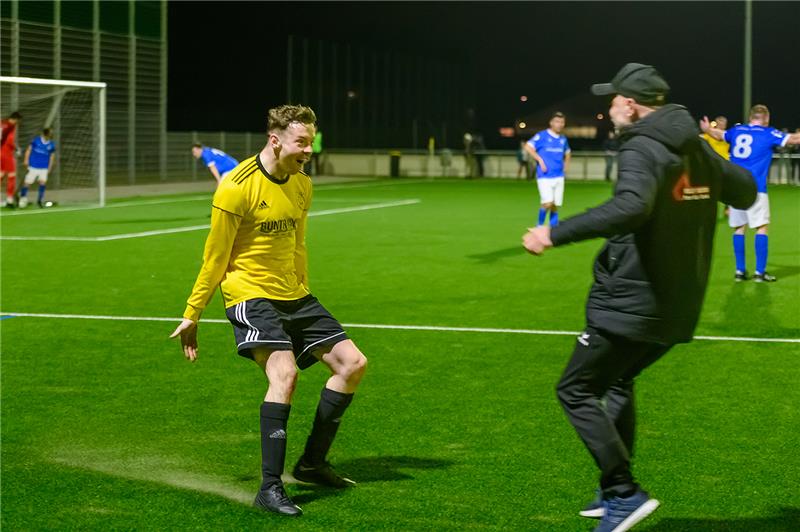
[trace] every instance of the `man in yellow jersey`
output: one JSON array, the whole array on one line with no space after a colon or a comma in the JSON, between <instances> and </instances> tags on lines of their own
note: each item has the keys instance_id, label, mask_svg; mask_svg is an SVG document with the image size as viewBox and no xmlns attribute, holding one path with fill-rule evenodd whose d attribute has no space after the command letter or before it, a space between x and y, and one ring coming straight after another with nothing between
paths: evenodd
<instances>
[{"instance_id":1,"label":"man in yellow jersey","mask_svg":"<svg viewBox=\"0 0 800 532\"><path fill-rule=\"evenodd\" d=\"M305 239L307 217L312 197L311 179L300 170L311 157L316 118L310 107L286 105L269 110L267 144L258 154L243 161L220 183L214 196L210 231L205 245L204 260L180 324L170 337L180 336L185 357L192 362L198 357L197 322L216 288L220 284L227 315L233 326L238 353L255 361L266 375L268 388L260 413L262 457L262 484L254 504L265 510L291 516L302 516L302 510L287 496L281 480L286 452L286 427L298 372L321 360L332 372L322 392L313 426L304 451L292 473L297 480L338 488L356 485L353 481L338 474L325 459L341 420L366 369L367 360L346 334L339 322L310 294Z\"/></svg>"},{"instance_id":2,"label":"man in yellow jersey","mask_svg":"<svg viewBox=\"0 0 800 532\"><path fill-rule=\"evenodd\" d=\"M719 140L711 135L707 132L705 132L700 135L710 146L714 151L726 160L730 160L730 144L723 139ZM716 116L711 123L711 127L717 128L723 131L727 130L728 119L724 116ZM729 209L726 205L722 210L721 218L724 219L729 215Z\"/></svg>"},{"instance_id":3,"label":"man in yellow jersey","mask_svg":"<svg viewBox=\"0 0 800 532\"><path fill-rule=\"evenodd\" d=\"M730 160L730 144L724 140L719 140L711 135L707 132L705 132L700 135L712 148L714 151L726 160ZM717 116L711 123L711 127L713 127L723 131L727 130L728 119L724 116Z\"/></svg>"}]
</instances>

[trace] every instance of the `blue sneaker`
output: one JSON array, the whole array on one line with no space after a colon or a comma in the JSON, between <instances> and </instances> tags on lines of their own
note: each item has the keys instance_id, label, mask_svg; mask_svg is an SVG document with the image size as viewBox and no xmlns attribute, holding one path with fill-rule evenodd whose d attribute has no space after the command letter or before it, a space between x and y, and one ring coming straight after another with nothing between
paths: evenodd
<instances>
[{"instance_id":1,"label":"blue sneaker","mask_svg":"<svg viewBox=\"0 0 800 532\"><path fill-rule=\"evenodd\" d=\"M657 509L660 503L657 500L650 498L646 492L640 489L632 496L625 498L615 497L603 501L604 511L603 517L599 525L595 528L594 532L623 532L629 530L635 525L644 519Z\"/></svg>"},{"instance_id":2,"label":"blue sneaker","mask_svg":"<svg viewBox=\"0 0 800 532\"><path fill-rule=\"evenodd\" d=\"M602 491L598 488L595 492L595 496L593 500L586 505L578 514L583 517L599 519L603 517L604 513L604 509L602 495Z\"/></svg>"}]
</instances>

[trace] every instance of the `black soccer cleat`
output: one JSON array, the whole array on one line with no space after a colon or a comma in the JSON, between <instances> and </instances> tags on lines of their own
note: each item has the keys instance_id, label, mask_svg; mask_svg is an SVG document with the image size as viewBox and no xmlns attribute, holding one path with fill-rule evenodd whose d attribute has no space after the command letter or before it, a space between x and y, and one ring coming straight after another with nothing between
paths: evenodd
<instances>
[{"instance_id":1,"label":"black soccer cleat","mask_svg":"<svg viewBox=\"0 0 800 532\"><path fill-rule=\"evenodd\" d=\"M292 502L286 493L282 484L278 483L271 486L265 489L260 490L256 497L253 505L258 508L283 515L299 517L303 513L301 508Z\"/></svg>"},{"instance_id":2,"label":"black soccer cleat","mask_svg":"<svg viewBox=\"0 0 800 532\"><path fill-rule=\"evenodd\" d=\"M777 281L777 278L765 271L766 272L760 273L755 273L753 276L753 280L758 283L765 282L773 282Z\"/></svg>"},{"instance_id":3,"label":"black soccer cleat","mask_svg":"<svg viewBox=\"0 0 800 532\"><path fill-rule=\"evenodd\" d=\"M357 484L353 480L339 475L328 462L324 462L320 465L314 466L308 466L301 459L294 468L293 473L294 478L301 482L310 483L333 488L346 488L353 487Z\"/></svg>"},{"instance_id":4,"label":"black soccer cleat","mask_svg":"<svg viewBox=\"0 0 800 532\"><path fill-rule=\"evenodd\" d=\"M746 270L745 271L741 271L737 270L735 273L735 281L738 282L746 281L750 279Z\"/></svg>"}]
</instances>

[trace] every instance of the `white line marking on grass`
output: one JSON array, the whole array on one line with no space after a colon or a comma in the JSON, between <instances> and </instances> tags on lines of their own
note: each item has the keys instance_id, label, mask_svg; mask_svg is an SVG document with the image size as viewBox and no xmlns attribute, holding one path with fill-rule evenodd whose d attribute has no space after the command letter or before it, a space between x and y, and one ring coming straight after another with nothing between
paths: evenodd
<instances>
[{"instance_id":1,"label":"white line marking on grass","mask_svg":"<svg viewBox=\"0 0 800 532\"><path fill-rule=\"evenodd\" d=\"M427 326L423 325L362 324L352 324L344 323L342 327L353 328L396 330L482 333L571 336L580 334L580 331L520 329L468 327ZM0 315L18 317L98 320L127 321L179 322L181 318L171 317L147 317L67 314L37 313L21 313L0 311ZM786 343L800 343L800 338L770 338L748 337L714 336L695 336L694 340L747 342ZM202 323L229 323L228 319L201 319Z\"/></svg>"},{"instance_id":2,"label":"white line marking on grass","mask_svg":"<svg viewBox=\"0 0 800 532\"><path fill-rule=\"evenodd\" d=\"M364 205L355 207L351 207L309 212L309 217L343 213L363 211L409 205L422 203L420 199L408 199L410 200L405 200L390 202Z\"/></svg>"},{"instance_id":3,"label":"white line marking on grass","mask_svg":"<svg viewBox=\"0 0 800 532\"><path fill-rule=\"evenodd\" d=\"M43 209L17 210L13 212L4 212L0 214L0 218L16 216L44 214L52 214L100 209L176 203L206 200L210 201L213 196L213 192L208 194L168 199L146 200L139 200L107 204L104 208L98 205ZM337 185L332 184L330 185L318 184L314 185L315 190L320 191L353 189L358 188L366 188L386 186L416 184L430 183L432 181L427 180L379 181L374 181L367 183L361 183ZM321 200L324 198L317 198Z\"/></svg>"},{"instance_id":4,"label":"white line marking on grass","mask_svg":"<svg viewBox=\"0 0 800 532\"><path fill-rule=\"evenodd\" d=\"M0 236L0 240L29 241L68 241L91 242L101 242L170 234L208 229L211 226L208 224L199 225L131 233L101 236L97 237L69 237L47 236ZM310 212L308 216L311 217L370 210L417 204L422 201L418 199L411 199L391 202L363 205L354 207L350 207L317 211Z\"/></svg>"},{"instance_id":5,"label":"white line marking on grass","mask_svg":"<svg viewBox=\"0 0 800 532\"><path fill-rule=\"evenodd\" d=\"M315 184L314 187L315 191L344 190L359 188L368 188L386 186L430 183L432 181L428 179L420 180L410 180L402 179L404 180L386 181L379 181L366 183L330 185L323 185Z\"/></svg>"},{"instance_id":6,"label":"white line marking on grass","mask_svg":"<svg viewBox=\"0 0 800 532\"><path fill-rule=\"evenodd\" d=\"M40 241L70 241L99 242L135 238L175 233L195 231L209 228L208 224L191 226L168 229L147 231L143 232L101 236L102 237L59 237L51 236L35 237L13 236L0 236L0 239L5 240Z\"/></svg>"},{"instance_id":7,"label":"white line marking on grass","mask_svg":"<svg viewBox=\"0 0 800 532\"><path fill-rule=\"evenodd\" d=\"M171 199L147 200L123 202L108 204L104 207L96 205L91 206L43 209L18 210L10 213L3 213L1 217L5 217L40 214L54 214L68 212L115 208L137 206L177 203L199 201L210 201L212 197L211 193L206 195L186 197Z\"/></svg>"}]
</instances>

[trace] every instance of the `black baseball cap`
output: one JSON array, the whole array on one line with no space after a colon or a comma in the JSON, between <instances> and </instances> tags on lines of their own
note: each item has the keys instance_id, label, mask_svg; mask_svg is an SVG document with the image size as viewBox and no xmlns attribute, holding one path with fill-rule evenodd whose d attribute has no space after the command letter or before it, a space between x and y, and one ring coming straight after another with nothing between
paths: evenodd
<instances>
[{"instance_id":1,"label":"black baseball cap","mask_svg":"<svg viewBox=\"0 0 800 532\"><path fill-rule=\"evenodd\" d=\"M671 89L662 76L653 66L636 63L628 63L619 70L610 83L595 84L591 86L591 93L598 96L617 94L631 98L642 104L655 104L660 105L665 103L667 95Z\"/></svg>"}]
</instances>

